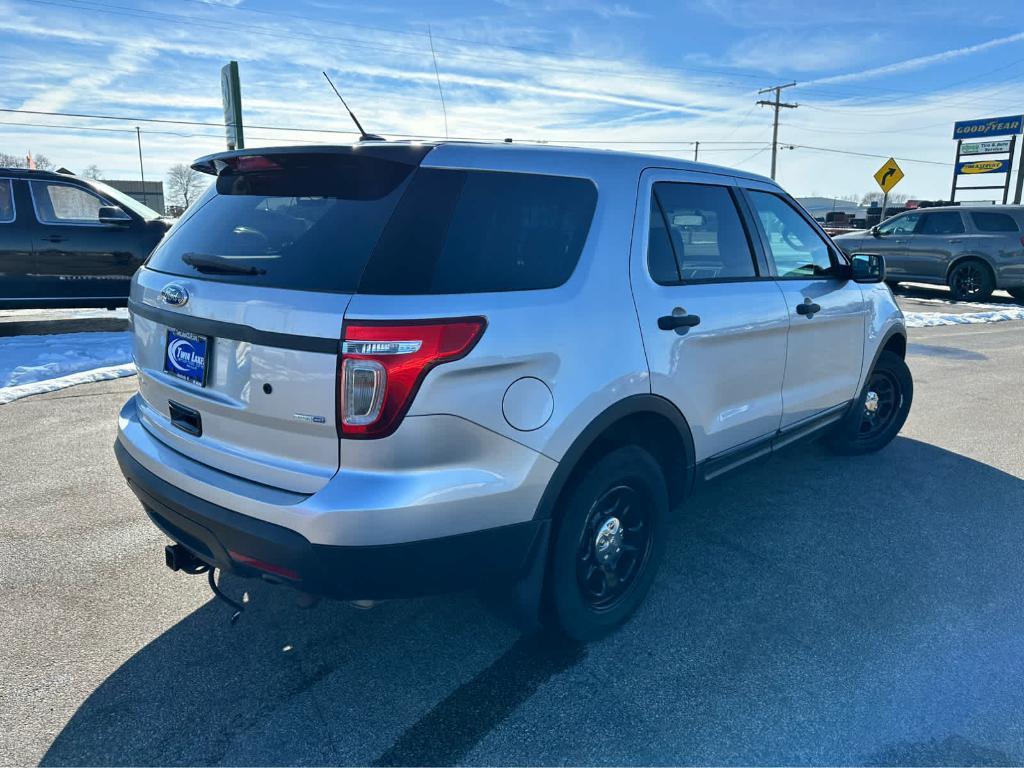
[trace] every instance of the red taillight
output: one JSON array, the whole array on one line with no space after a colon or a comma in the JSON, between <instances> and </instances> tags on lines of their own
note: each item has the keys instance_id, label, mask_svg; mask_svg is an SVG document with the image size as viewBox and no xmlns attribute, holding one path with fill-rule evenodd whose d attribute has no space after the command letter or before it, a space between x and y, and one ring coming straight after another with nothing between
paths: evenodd
<instances>
[{"instance_id":1,"label":"red taillight","mask_svg":"<svg viewBox=\"0 0 1024 768\"><path fill-rule=\"evenodd\" d=\"M281 166L276 162L265 156L259 155L245 155L229 158L225 161L228 166L239 173L280 170Z\"/></svg>"},{"instance_id":2,"label":"red taillight","mask_svg":"<svg viewBox=\"0 0 1024 768\"><path fill-rule=\"evenodd\" d=\"M418 322L352 322L345 325L340 371L339 418L341 434L346 437L363 438L384 437L395 430L409 407L425 375L436 365L458 359L468 354L483 333L486 323L485 319L476 317Z\"/></svg>"}]
</instances>

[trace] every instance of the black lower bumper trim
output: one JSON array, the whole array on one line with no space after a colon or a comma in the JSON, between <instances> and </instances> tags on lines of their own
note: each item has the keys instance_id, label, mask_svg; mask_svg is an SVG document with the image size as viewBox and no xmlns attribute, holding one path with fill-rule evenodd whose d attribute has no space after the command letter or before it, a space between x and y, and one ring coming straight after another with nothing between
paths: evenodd
<instances>
[{"instance_id":1,"label":"black lower bumper trim","mask_svg":"<svg viewBox=\"0 0 1024 768\"><path fill-rule=\"evenodd\" d=\"M367 546L334 546L314 544L293 530L244 515L185 492L150 472L128 453L118 439L113 448L125 478L154 523L170 538L186 547L204 562L242 576L258 576L264 572L233 560L229 551L281 568L298 578L280 580L306 592L342 599L387 599L499 586L517 581L541 552L548 521L531 521L441 538L396 544Z\"/></svg>"}]
</instances>

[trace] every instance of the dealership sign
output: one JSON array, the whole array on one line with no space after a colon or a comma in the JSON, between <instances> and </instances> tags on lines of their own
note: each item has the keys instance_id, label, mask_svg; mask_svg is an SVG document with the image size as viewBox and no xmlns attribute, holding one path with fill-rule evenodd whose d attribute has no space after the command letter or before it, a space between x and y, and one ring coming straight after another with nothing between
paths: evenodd
<instances>
[{"instance_id":1,"label":"dealership sign","mask_svg":"<svg viewBox=\"0 0 1024 768\"><path fill-rule=\"evenodd\" d=\"M960 162L957 166L957 173L971 175L975 174L996 173L1009 173L1011 168L1009 159L1000 159L998 160L970 161Z\"/></svg>"},{"instance_id":2,"label":"dealership sign","mask_svg":"<svg viewBox=\"0 0 1024 768\"><path fill-rule=\"evenodd\" d=\"M1007 153L1010 149L1011 143L1008 139L998 141L976 142L962 144L961 149L961 154L966 155Z\"/></svg>"},{"instance_id":3,"label":"dealership sign","mask_svg":"<svg viewBox=\"0 0 1024 768\"><path fill-rule=\"evenodd\" d=\"M953 139L970 139L990 136L1009 135L1021 133L1024 122L1024 115L1000 117L956 122L954 126Z\"/></svg>"}]
</instances>

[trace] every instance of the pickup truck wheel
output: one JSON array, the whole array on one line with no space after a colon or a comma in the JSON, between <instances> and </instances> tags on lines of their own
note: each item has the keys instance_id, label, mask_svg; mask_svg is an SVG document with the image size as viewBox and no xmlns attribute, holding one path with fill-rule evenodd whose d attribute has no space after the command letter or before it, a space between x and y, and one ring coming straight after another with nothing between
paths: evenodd
<instances>
[{"instance_id":1,"label":"pickup truck wheel","mask_svg":"<svg viewBox=\"0 0 1024 768\"><path fill-rule=\"evenodd\" d=\"M571 638L583 642L598 639L625 622L641 603L650 587L663 554L669 511L667 484L658 462L646 451L636 446L626 446L611 451L593 464L571 491L557 523L547 584L549 611L548 622Z\"/></svg>"},{"instance_id":2,"label":"pickup truck wheel","mask_svg":"<svg viewBox=\"0 0 1024 768\"><path fill-rule=\"evenodd\" d=\"M1008 293L1012 296L1015 301L1020 304L1024 304L1024 288L1011 288L1013 289L1008 289Z\"/></svg>"},{"instance_id":3,"label":"pickup truck wheel","mask_svg":"<svg viewBox=\"0 0 1024 768\"><path fill-rule=\"evenodd\" d=\"M876 363L861 394L850 413L839 425L829 441L830 447L836 452L848 455L875 452L887 445L900 431L909 413L913 396L913 380L906 362L893 352L883 352Z\"/></svg>"},{"instance_id":4,"label":"pickup truck wheel","mask_svg":"<svg viewBox=\"0 0 1024 768\"><path fill-rule=\"evenodd\" d=\"M961 301L985 301L990 297L995 287L993 276L987 265L975 259L969 259L961 262L951 271L948 277L948 283L954 300Z\"/></svg>"}]
</instances>

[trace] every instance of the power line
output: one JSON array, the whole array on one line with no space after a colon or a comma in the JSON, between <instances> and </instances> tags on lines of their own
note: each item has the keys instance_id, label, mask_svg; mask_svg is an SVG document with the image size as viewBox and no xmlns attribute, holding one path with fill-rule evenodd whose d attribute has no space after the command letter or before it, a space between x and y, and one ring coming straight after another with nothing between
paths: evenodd
<instances>
[{"instance_id":1,"label":"power line","mask_svg":"<svg viewBox=\"0 0 1024 768\"><path fill-rule=\"evenodd\" d=\"M872 153L868 153L832 148L793 144L786 142L782 142L786 148L797 149L802 149L855 156L888 159L889 155ZM953 165L952 163L914 158L895 156L894 159L905 162L928 164L949 167Z\"/></svg>"}]
</instances>

